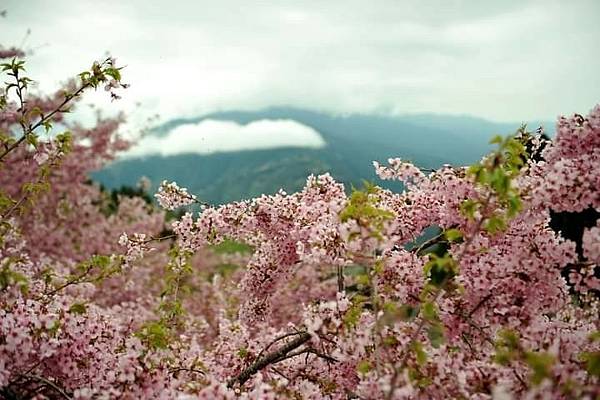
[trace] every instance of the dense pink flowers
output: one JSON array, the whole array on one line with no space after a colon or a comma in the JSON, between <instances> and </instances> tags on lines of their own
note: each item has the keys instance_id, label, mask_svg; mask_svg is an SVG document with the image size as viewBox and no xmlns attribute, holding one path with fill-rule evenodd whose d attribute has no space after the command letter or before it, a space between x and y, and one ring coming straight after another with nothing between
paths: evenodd
<instances>
[{"instance_id":1,"label":"dense pink flowers","mask_svg":"<svg viewBox=\"0 0 600 400\"><path fill-rule=\"evenodd\" d=\"M583 242L584 256L591 262L596 264L596 265L600 264L600 222L597 226L586 230L583 235Z\"/></svg>"},{"instance_id":2,"label":"dense pink flowers","mask_svg":"<svg viewBox=\"0 0 600 400\"><path fill-rule=\"evenodd\" d=\"M499 140L500 148L472 169L446 166L427 175L415 166L395 158L374 166L380 178L401 180L407 189L400 194L373 186L349 193L328 174L308 177L304 189L294 194L278 193L185 214L165 227L165 214L139 197L110 196L88 181L89 172L103 165L129 144L117 135L122 119L99 119L91 130L57 117L73 133L21 147L4 138L0 179L0 398L50 398L263 399L596 398L599 394L599 303L600 221L588 222L577 245L549 227L553 213L600 209L600 105L587 116L560 117L556 138L546 145L540 160L526 159L520 140ZM167 210L200 202L178 184L163 182L154 198ZM0 107L0 131L20 134L18 103L12 102ZM46 114L61 104L65 93L27 100ZM118 70L108 63L108 78L98 82L110 90L120 86Z\"/></svg>"}]
</instances>

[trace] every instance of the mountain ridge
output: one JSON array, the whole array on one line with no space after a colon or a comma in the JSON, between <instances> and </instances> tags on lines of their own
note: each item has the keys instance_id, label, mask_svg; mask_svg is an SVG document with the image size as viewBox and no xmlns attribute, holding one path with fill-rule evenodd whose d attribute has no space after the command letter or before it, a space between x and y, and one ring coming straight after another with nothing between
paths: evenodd
<instances>
[{"instance_id":1,"label":"mountain ridge","mask_svg":"<svg viewBox=\"0 0 600 400\"><path fill-rule=\"evenodd\" d=\"M378 181L372 166L372 160L384 161L391 157L400 157L424 168L437 168L443 164L463 165L475 162L491 148L489 141L494 134L507 134L515 131L521 124L497 123L475 117L461 116L432 116L428 118L425 114L398 117L361 114L332 115L312 110L284 107L272 107L264 110L252 111L231 110L206 114L197 117L172 119L152 129L150 135L163 136L180 125L198 123L204 120L232 121L244 125L257 120L290 119L315 129L323 138L326 144L323 148L284 147L262 150L246 150L205 154L182 154L166 157L151 155L140 158L117 160L92 176L107 188L117 188L122 185L132 186L143 176L147 176L155 186L164 179L177 181L204 200L213 203L223 203L275 192L281 188L289 192L300 189L309 174L329 172L348 187L359 186L363 180ZM383 186L397 191L402 186L393 182L377 182Z\"/></svg>"}]
</instances>

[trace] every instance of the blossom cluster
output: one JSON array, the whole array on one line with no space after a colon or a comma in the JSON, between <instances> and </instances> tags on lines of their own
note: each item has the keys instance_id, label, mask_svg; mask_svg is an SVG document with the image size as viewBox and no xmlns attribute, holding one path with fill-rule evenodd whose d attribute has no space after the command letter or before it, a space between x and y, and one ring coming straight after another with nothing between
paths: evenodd
<instances>
[{"instance_id":1,"label":"blossom cluster","mask_svg":"<svg viewBox=\"0 0 600 400\"><path fill-rule=\"evenodd\" d=\"M176 182L167 182L166 180L161 183L158 192L154 195L162 208L169 210L173 210L180 207L189 205L195 202L196 196L188 193L187 189L179 187Z\"/></svg>"},{"instance_id":2,"label":"blossom cluster","mask_svg":"<svg viewBox=\"0 0 600 400\"><path fill-rule=\"evenodd\" d=\"M374 166L381 179L398 179L406 185L400 194L371 185L350 193L330 175L309 176L303 189L295 193L280 193L186 213L165 227L165 213L141 197L109 194L89 182L87 176L129 145L117 135L122 118L100 119L91 130L55 116L73 132L63 152L53 152L56 143L41 140L27 147L6 139L0 179L0 398L314 399L493 398L597 398L600 385L599 294L600 220L584 221L580 243L570 238L550 223L557 213L600 213L600 105L586 116L560 117L556 137L544 147L538 159L528 159L518 139L499 140L500 149L472 168L445 166L427 175L414 165L395 158ZM169 210L197 202L196 197L176 184L163 182L155 196L161 206ZM18 104L10 103L0 110L0 132L20 133ZM63 103L64 93L42 98L31 97L25 104L36 105L46 116ZM112 79L101 81L112 90L119 72L109 68Z\"/></svg>"}]
</instances>

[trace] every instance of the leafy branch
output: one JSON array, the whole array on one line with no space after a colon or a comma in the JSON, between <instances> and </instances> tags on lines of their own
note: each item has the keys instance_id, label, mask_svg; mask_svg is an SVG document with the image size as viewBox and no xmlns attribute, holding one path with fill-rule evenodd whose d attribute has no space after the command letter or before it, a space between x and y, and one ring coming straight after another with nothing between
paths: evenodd
<instances>
[{"instance_id":1,"label":"leafy branch","mask_svg":"<svg viewBox=\"0 0 600 400\"><path fill-rule=\"evenodd\" d=\"M79 74L81 81L81 86L73 92L64 92L64 98L62 102L46 115L38 107L28 111L26 108L25 91L33 80L20 74L25 71L24 65L24 61L14 59L9 63L0 64L0 71L5 72L14 79L14 83L8 83L5 89L7 93L11 89L15 90L19 105L18 111L20 111L21 115L19 123L22 129L22 136L9 144L5 144L5 149L0 155L0 162L11 152L26 141L36 147L37 141L37 137L34 132L37 129L42 126L48 131L51 129L53 117L58 113L62 113L69 112L67 105L82 94L86 89L91 88L97 89L100 84L107 83L107 88L128 87L120 82L121 78L120 69L114 66L114 59L108 58L101 63L94 62L90 71L85 71ZM29 119L39 116L39 120L33 124ZM112 91L111 96L116 96Z\"/></svg>"}]
</instances>

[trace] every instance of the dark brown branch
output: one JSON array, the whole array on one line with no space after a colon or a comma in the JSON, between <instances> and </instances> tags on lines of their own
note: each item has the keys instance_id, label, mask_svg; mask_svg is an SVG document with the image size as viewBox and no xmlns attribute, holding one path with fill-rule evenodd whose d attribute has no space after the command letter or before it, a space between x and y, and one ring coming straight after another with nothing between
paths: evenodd
<instances>
[{"instance_id":1,"label":"dark brown branch","mask_svg":"<svg viewBox=\"0 0 600 400\"><path fill-rule=\"evenodd\" d=\"M61 110L68 102L77 97L86 89L91 86L88 84L83 84L77 91L70 95L66 95L64 101L60 105L47 115L41 117L39 121L33 125L31 125L28 127L23 127L23 136L6 148L5 151L0 154L0 161L8 154L17 147L24 142L27 137L31 134L39 127L47 121L51 120L53 116L61 111Z\"/></svg>"},{"instance_id":2,"label":"dark brown branch","mask_svg":"<svg viewBox=\"0 0 600 400\"><path fill-rule=\"evenodd\" d=\"M337 362L338 360L333 357L330 356L315 349L311 348L307 349L307 352L315 355L325 360L330 363Z\"/></svg>"},{"instance_id":3,"label":"dark brown branch","mask_svg":"<svg viewBox=\"0 0 600 400\"><path fill-rule=\"evenodd\" d=\"M492 297L492 294L488 294L480 300L476 306L470 311L467 317L469 317L469 318L487 301Z\"/></svg>"},{"instance_id":4,"label":"dark brown branch","mask_svg":"<svg viewBox=\"0 0 600 400\"><path fill-rule=\"evenodd\" d=\"M35 382L42 384L34 389L34 391L37 391L44 386L50 389L59 395L58 397L68 400L71 400L71 397L60 387L55 383L43 377L37 375L31 374L21 374L18 379L14 381L4 388L0 388L0 395L5 396L9 399L13 399L18 400L23 398L29 398L32 396L26 393L24 397L20 394L10 389L10 386L16 385L16 382L26 382L30 383Z\"/></svg>"},{"instance_id":5,"label":"dark brown branch","mask_svg":"<svg viewBox=\"0 0 600 400\"><path fill-rule=\"evenodd\" d=\"M27 378L31 379L36 380L51 388L58 393L62 397L68 400L72 398L65 393L66 392L53 382L42 377L35 375L27 375Z\"/></svg>"},{"instance_id":6,"label":"dark brown branch","mask_svg":"<svg viewBox=\"0 0 600 400\"><path fill-rule=\"evenodd\" d=\"M206 375L204 371L191 368L178 367L180 368L176 368L169 370L169 374L170 373L174 375L178 373L179 372L186 372L197 373L202 375Z\"/></svg>"},{"instance_id":7,"label":"dark brown branch","mask_svg":"<svg viewBox=\"0 0 600 400\"><path fill-rule=\"evenodd\" d=\"M310 340L311 337L309 333L305 332L299 332L297 337L283 345L278 349L265 355L257 360L238 375L228 381L227 385L229 388L233 387L236 383L242 386L247 381L256 373L270 364L283 360L289 353L303 345Z\"/></svg>"},{"instance_id":8,"label":"dark brown branch","mask_svg":"<svg viewBox=\"0 0 600 400\"><path fill-rule=\"evenodd\" d=\"M274 339L265 347L260 351L256 358L257 360L261 358L264 352L268 350L272 345L279 341L291 336L295 336L304 332L291 332L283 334L279 336Z\"/></svg>"},{"instance_id":9,"label":"dark brown branch","mask_svg":"<svg viewBox=\"0 0 600 400\"><path fill-rule=\"evenodd\" d=\"M342 265L338 265L337 268L337 276L338 292L344 292L345 288L344 273L344 266Z\"/></svg>"},{"instance_id":10,"label":"dark brown branch","mask_svg":"<svg viewBox=\"0 0 600 400\"><path fill-rule=\"evenodd\" d=\"M89 265L84 272L73 278L67 281L50 291L43 293L43 295L36 298L36 300L40 300L45 297L50 297L68 287L72 285L89 282L89 280L84 280L92 270L94 266Z\"/></svg>"}]
</instances>

